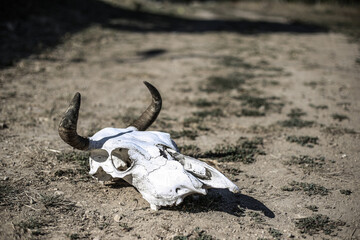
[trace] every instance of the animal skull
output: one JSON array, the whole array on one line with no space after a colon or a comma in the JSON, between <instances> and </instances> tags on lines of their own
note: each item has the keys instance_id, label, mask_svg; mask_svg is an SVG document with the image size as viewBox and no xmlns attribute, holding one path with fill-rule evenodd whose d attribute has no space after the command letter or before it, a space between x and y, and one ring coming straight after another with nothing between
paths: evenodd
<instances>
[{"instance_id":1,"label":"animal skull","mask_svg":"<svg viewBox=\"0 0 360 240\"><path fill-rule=\"evenodd\" d=\"M209 188L227 188L233 192L238 192L239 188L216 169L203 162L188 156L182 155L168 133L153 131L145 131L155 120L161 109L162 101L158 90L148 82L144 82L152 96L152 103L143 114L128 127L123 129L113 128L104 128L91 137L87 138L79 136L76 131L78 115L80 106L80 94L76 93L59 126L59 136L72 147L82 150L89 150L91 153L89 161L90 165L90 174L100 181L108 181L114 179L122 179L135 187L150 204L152 210L157 210L162 206L168 206L179 205L187 195L200 194L206 195Z\"/></svg>"}]
</instances>

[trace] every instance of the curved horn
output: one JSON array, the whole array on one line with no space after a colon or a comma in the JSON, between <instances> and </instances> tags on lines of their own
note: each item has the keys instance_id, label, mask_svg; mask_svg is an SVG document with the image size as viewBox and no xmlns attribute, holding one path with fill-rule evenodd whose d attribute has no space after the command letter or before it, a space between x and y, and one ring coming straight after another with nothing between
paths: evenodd
<instances>
[{"instance_id":1,"label":"curved horn","mask_svg":"<svg viewBox=\"0 0 360 240\"><path fill-rule=\"evenodd\" d=\"M140 131L144 131L155 121L157 117L160 112L162 105L162 100L160 94L156 88L148 82L144 81L144 83L149 90L152 96L152 102L148 107L137 120L136 120L129 126L132 126L136 128Z\"/></svg>"},{"instance_id":2,"label":"curved horn","mask_svg":"<svg viewBox=\"0 0 360 240\"><path fill-rule=\"evenodd\" d=\"M80 93L77 92L73 98L61 121L59 125L58 131L60 136L66 143L75 148L81 150L88 150L89 146L89 139L78 135L76 131L77 129L77 125L79 110L80 109L81 97Z\"/></svg>"}]
</instances>

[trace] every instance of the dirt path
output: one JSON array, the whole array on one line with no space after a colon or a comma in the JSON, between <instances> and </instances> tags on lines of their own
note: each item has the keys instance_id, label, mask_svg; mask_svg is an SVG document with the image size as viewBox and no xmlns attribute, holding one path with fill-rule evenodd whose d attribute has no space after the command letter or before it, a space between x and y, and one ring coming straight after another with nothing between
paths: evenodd
<instances>
[{"instance_id":1,"label":"dirt path","mask_svg":"<svg viewBox=\"0 0 360 240\"><path fill-rule=\"evenodd\" d=\"M134 30L138 23L133 19L125 24L124 19L113 18L107 25L95 23L65 38L64 42L48 50L22 59L16 65L1 70L0 161L1 190L0 197L0 239L186 239L330 239L359 239L360 200L360 96L359 45L350 41L347 36L300 24L295 25L280 17L265 17L238 9L235 4L229 16L218 11L195 7L189 13L192 20L172 21L157 26L148 31ZM220 169L241 188L241 194L234 195L226 191L210 191L208 196L195 199L189 198L179 207L151 211L148 204L132 186L107 182L104 186L87 176L87 154L72 151L57 135L57 125L73 94L78 90L83 96L78 131L84 135L91 135L101 128L110 126L123 127L142 112L151 100L142 81L149 81L159 89L163 98L163 110L151 130L169 131L183 152L215 162ZM226 158L213 158L215 152L228 153ZM220 20L232 16L243 21ZM240 149L237 153L228 149Z\"/></svg>"}]
</instances>

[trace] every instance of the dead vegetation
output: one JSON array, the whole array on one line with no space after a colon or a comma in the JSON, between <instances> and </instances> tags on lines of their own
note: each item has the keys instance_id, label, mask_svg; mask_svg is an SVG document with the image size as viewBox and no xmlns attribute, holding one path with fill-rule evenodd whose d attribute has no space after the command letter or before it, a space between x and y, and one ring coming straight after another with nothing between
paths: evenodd
<instances>
[{"instance_id":1,"label":"dead vegetation","mask_svg":"<svg viewBox=\"0 0 360 240\"><path fill-rule=\"evenodd\" d=\"M298 108L294 108L296 109L291 109L290 113L287 114L287 115L289 119L281 121L278 121L278 124L283 127L292 128L297 128L312 127L315 123L314 121L304 120L301 118L307 114L300 109Z\"/></svg>"},{"instance_id":2,"label":"dead vegetation","mask_svg":"<svg viewBox=\"0 0 360 240\"><path fill-rule=\"evenodd\" d=\"M173 240L188 240L192 239L197 240L215 240L216 238L212 236L207 234L205 230L202 230L198 227L194 229L192 233L188 234L187 236L179 235L174 237Z\"/></svg>"},{"instance_id":3,"label":"dead vegetation","mask_svg":"<svg viewBox=\"0 0 360 240\"><path fill-rule=\"evenodd\" d=\"M221 145L223 144L218 145L212 150L207 151L203 152L200 148L194 145L189 145L179 146L179 150L184 154L197 158L207 158L216 160L222 162L241 162L247 164L255 162L257 156L266 154L262 149L263 143L263 139L259 138L249 139L244 137L240 137L235 145Z\"/></svg>"},{"instance_id":4,"label":"dead vegetation","mask_svg":"<svg viewBox=\"0 0 360 240\"><path fill-rule=\"evenodd\" d=\"M19 222L20 223L15 224L15 228L19 231L20 234L25 234L30 233L30 236L37 237L35 236L46 235L46 232L42 229L45 227L49 226L50 222L46 219L39 217L33 218L35 217L31 217L27 219Z\"/></svg>"},{"instance_id":5,"label":"dead vegetation","mask_svg":"<svg viewBox=\"0 0 360 240\"><path fill-rule=\"evenodd\" d=\"M292 136L287 136L286 141L291 142L293 142L301 145L302 146L310 147L311 148L315 146L313 145L318 145L318 141L319 139L318 137L304 136L300 136L290 135Z\"/></svg>"},{"instance_id":6,"label":"dead vegetation","mask_svg":"<svg viewBox=\"0 0 360 240\"><path fill-rule=\"evenodd\" d=\"M345 225L346 224L342 221L337 221L331 220L328 216L320 214L318 214L310 217L302 218L296 220L295 223L296 227L300 230L301 233L312 235L316 234L322 231L323 232L327 235L331 235L334 231L338 231L340 227Z\"/></svg>"},{"instance_id":7,"label":"dead vegetation","mask_svg":"<svg viewBox=\"0 0 360 240\"><path fill-rule=\"evenodd\" d=\"M240 162L248 164L255 162L256 156L261 155L265 155L265 152L259 148L263 145L263 138L257 138L250 140L247 138L242 137L238 140L236 145L218 145L212 150L203 153L198 156L200 157L214 159L216 159L221 162Z\"/></svg>"},{"instance_id":8,"label":"dead vegetation","mask_svg":"<svg viewBox=\"0 0 360 240\"><path fill-rule=\"evenodd\" d=\"M206 87L200 87L200 90L208 93L229 91L235 89L240 90L242 85L246 83L244 82L255 77L253 74L247 73L235 72L225 76L213 76L209 77L207 82L206 83Z\"/></svg>"},{"instance_id":9,"label":"dead vegetation","mask_svg":"<svg viewBox=\"0 0 360 240\"><path fill-rule=\"evenodd\" d=\"M306 172L318 170L322 168L325 163L325 158L323 157L312 157L305 155L301 155L299 156L291 156L291 160L285 162L286 165L295 165L305 170Z\"/></svg>"},{"instance_id":10,"label":"dead vegetation","mask_svg":"<svg viewBox=\"0 0 360 240\"><path fill-rule=\"evenodd\" d=\"M323 196L328 195L329 191L330 190L320 185L314 183L310 183L293 181L289 183L289 186L285 186L281 188L284 191L290 191L288 192L297 191L302 191L309 196L315 195L319 195Z\"/></svg>"},{"instance_id":11,"label":"dead vegetation","mask_svg":"<svg viewBox=\"0 0 360 240\"><path fill-rule=\"evenodd\" d=\"M349 120L349 119L346 115L340 114L332 114L332 118L335 120L336 120L340 122L344 120Z\"/></svg>"}]
</instances>

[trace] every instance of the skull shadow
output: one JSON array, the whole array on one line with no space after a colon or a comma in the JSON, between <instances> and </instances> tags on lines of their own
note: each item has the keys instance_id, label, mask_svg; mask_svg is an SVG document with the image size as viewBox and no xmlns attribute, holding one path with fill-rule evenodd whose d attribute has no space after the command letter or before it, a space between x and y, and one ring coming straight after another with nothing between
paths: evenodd
<instances>
[{"instance_id":1,"label":"skull shadow","mask_svg":"<svg viewBox=\"0 0 360 240\"><path fill-rule=\"evenodd\" d=\"M274 212L270 210L267 206L258 200L250 196L239 193L235 194L226 189L209 189L207 195L191 195L185 198L183 203L178 206L168 207L161 208L172 211L179 211L191 213L207 212L212 211L217 211L224 212L230 214L234 216L241 217L245 216L245 210L250 210L262 212L266 217L270 218L274 218L275 216ZM118 179L110 183L106 184L109 188L117 189L129 187L134 187L122 179Z\"/></svg>"},{"instance_id":2,"label":"skull shadow","mask_svg":"<svg viewBox=\"0 0 360 240\"><path fill-rule=\"evenodd\" d=\"M164 208L166 209L176 211L181 211L193 213L215 211L225 212L232 215L239 217L245 216L245 210L247 209L255 211L261 211L265 216L270 218L274 218L275 216L274 212L272 211L261 202L254 198L240 193L232 193L226 189L209 189L208 194L203 196L204 195L195 195L189 196L185 199L183 203L178 206Z\"/></svg>"}]
</instances>

